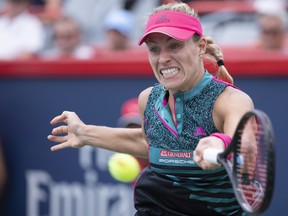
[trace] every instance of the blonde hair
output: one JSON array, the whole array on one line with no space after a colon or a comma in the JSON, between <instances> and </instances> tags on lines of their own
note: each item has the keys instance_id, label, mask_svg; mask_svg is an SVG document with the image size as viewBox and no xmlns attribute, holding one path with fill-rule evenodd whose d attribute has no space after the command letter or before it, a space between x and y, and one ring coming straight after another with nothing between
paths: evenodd
<instances>
[{"instance_id":1,"label":"blonde hair","mask_svg":"<svg viewBox=\"0 0 288 216\"><path fill-rule=\"evenodd\" d=\"M203 37L206 39L207 43L206 50L205 54L208 55L209 58L212 57L214 58L216 62L221 61L219 60L224 60L223 53L220 47L215 43L214 42L212 38L208 36ZM220 65L217 72L214 76L218 79L222 80L228 83L233 84L234 82L232 77L229 73L224 65Z\"/></svg>"},{"instance_id":2,"label":"blonde hair","mask_svg":"<svg viewBox=\"0 0 288 216\"><path fill-rule=\"evenodd\" d=\"M176 1L174 2L160 5L160 6L154 9L150 16L156 13L167 10L171 10L181 12L199 19L199 16L197 11L189 6L188 4L180 2L181 1ZM223 54L221 48L216 44L214 42L212 38L208 36L204 36L207 42L206 51L205 53L210 59L213 58L215 63L219 61L220 60L224 60L223 58ZM229 73L224 65L222 65L218 67L218 71L214 75L216 78L224 81L231 84L234 82L232 77ZM193 39L195 42L199 41L201 37L197 34L193 35Z\"/></svg>"},{"instance_id":3,"label":"blonde hair","mask_svg":"<svg viewBox=\"0 0 288 216\"><path fill-rule=\"evenodd\" d=\"M180 2L182 1L177 2L176 0L176 2L165 4L163 4L158 7L154 9L151 15L162 11L171 10L184 13L191 16L196 17L198 20L199 18L198 12L194 9L190 7L185 3Z\"/></svg>"}]
</instances>

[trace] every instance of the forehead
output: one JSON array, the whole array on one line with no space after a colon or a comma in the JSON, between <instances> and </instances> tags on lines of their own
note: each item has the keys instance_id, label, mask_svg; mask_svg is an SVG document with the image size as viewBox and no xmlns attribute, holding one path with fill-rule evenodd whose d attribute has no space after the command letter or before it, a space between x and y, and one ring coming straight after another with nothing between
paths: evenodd
<instances>
[{"instance_id":1,"label":"forehead","mask_svg":"<svg viewBox=\"0 0 288 216\"><path fill-rule=\"evenodd\" d=\"M152 33L150 34L146 37L146 41L144 41L148 44L151 43L162 42L177 41L179 41L180 43L180 41L173 38L165 34L161 33Z\"/></svg>"},{"instance_id":2,"label":"forehead","mask_svg":"<svg viewBox=\"0 0 288 216\"><path fill-rule=\"evenodd\" d=\"M264 26L275 25L273 26L281 28L282 24L282 22L280 18L275 16L263 16L261 20L261 25Z\"/></svg>"},{"instance_id":3,"label":"forehead","mask_svg":"<svg viewBox=\"0 0 288 216\"><path fill-rule=\"evenodd\" d=\"M76 24L72 22L67 21L64 21L56 23L54 27L55 31L77 31L77 29L78 29Z\"/></svg>"}]
</instances>

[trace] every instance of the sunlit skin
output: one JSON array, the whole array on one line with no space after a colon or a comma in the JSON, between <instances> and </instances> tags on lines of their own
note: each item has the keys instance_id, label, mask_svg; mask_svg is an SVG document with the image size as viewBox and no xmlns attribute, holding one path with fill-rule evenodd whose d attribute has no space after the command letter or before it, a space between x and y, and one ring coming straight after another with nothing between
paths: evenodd
<instances>
[{"instance_id":1,"label":"sunlit skin","mask_svg":"<svg viewBox=\"0 0 288 216\"><path fill-rule=\"evenodd\" d=\"M204 74L204 69L203 62L200 57L205 53L206 43L206 39L201 39L197 42L194 42L192 38L186 41L179 41L172 38L166 35L158 33L151 33L147 38L146 42L148 49L148 56L150 64L153 70L154 74L156 78L164 87L168 89L173 93L180 92L184 92L194 87L202 78Z\"/></svg>"}]
</instances>

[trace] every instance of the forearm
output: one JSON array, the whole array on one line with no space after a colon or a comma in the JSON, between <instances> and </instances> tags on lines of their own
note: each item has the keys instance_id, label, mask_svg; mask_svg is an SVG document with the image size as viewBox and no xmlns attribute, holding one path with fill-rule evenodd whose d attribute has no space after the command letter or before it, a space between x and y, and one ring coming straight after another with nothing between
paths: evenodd
<instances>
[{"instance_id":1,"label":"forearm","mask_svg":"<svg viewBox=\"0 0 288 216\"><path fill-rule=\"evenodd\" d=\"M136 156L143 157L148 157L148 145L143 135L141 128L114 128L102 126L86 125L83 130L80 138L84 144L117 152L126 153Z\"/></svg>"}]
</instances>

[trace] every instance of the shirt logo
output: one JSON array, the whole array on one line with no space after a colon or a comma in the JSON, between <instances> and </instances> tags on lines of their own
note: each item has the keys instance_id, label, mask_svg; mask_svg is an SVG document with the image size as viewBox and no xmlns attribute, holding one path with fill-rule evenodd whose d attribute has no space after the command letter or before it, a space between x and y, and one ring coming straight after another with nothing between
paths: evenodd
<instances>
[{"instance_id":1,"label":"shirt logo","mask_svg":"<svg viewBox=\"0 0 288 216\"><path fill-rule=\"evenodd\" d=\"M200 125L194 132L194 136L206 136L207 134L206 133Z\"/></svg>"},{"instance_id":2,"label":"shirt logo","mask_svg":"<svg viewBox=\"0 0 288 216\"><path fill-rule=\"evenodd\" d=\"M177 158L192 158L192 153L190 152L173 152L165 150L161 150L160 153L160 157L164 157Z\"/></svg>"}]
</instances>

